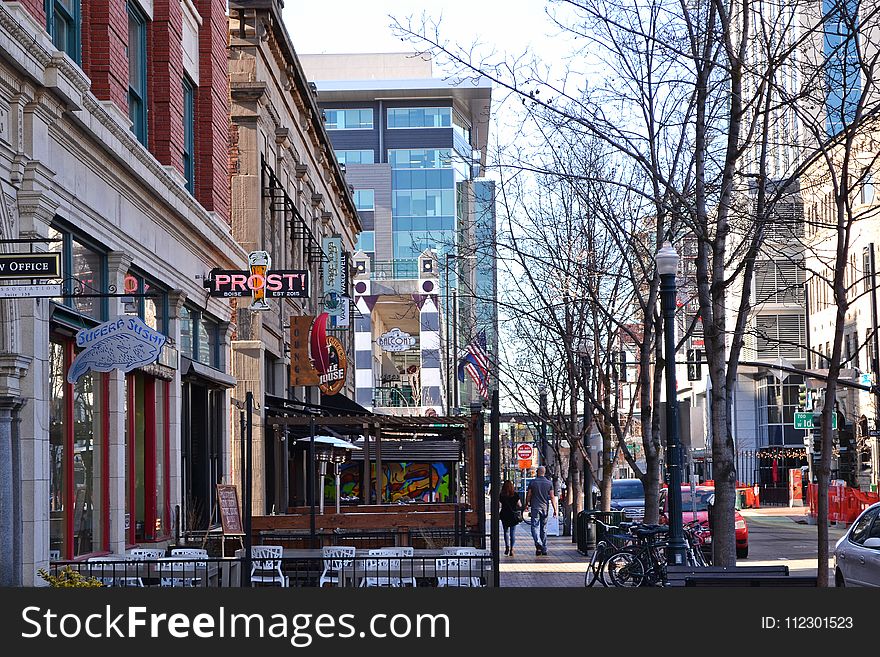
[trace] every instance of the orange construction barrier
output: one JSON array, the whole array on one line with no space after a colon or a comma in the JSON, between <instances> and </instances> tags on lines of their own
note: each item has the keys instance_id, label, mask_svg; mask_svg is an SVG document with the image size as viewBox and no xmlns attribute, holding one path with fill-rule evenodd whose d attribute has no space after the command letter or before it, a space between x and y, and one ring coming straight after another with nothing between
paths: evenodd
<instances>
[{"instance_id":1,"label":"orange construction barrier","mask_svg":"<svg viewBox=\"0 0 880 657\"><path fill-rule=\"evenodd\" d=\"M862 491L843 485L833 485L829 487L828 500L828 520L836 522L853 523L863 510L872 504L880 501L880 494ZM809 483L808 488L808 501L811 516L818 517L818 484Z\"/></svg>"}]
</instances>

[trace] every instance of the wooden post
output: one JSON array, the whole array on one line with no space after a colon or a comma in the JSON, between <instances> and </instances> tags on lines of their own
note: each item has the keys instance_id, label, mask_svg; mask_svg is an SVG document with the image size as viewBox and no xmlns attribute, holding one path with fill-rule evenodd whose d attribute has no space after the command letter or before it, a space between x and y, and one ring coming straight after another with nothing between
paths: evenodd
<instances>
[{"instance_id":1,"label":"wooden post","mask_svg":"<svg viewBox=\"0 0 880 657\"><path fill-rule=\"evenodd\" d=\"M364 441L363 456L364 460L362 469L361 488L361 503L367 506L370 502L372 481L371 476L371 467L370 448L369 444L372 431L371 425L364 423Z\"/></svg>"},{"instance_id":2,"label":"wooden post","mask_svg":"<svg viewBox=\"0 0 880 657\"><path fill-rule=\"evenodd\" d=\"M375 424L374 427L376 442L376 504L380 505L384 503L384 484L385 480L382 466L381 449L381 428L379 424Z\"/></svg>"}]
</instances>

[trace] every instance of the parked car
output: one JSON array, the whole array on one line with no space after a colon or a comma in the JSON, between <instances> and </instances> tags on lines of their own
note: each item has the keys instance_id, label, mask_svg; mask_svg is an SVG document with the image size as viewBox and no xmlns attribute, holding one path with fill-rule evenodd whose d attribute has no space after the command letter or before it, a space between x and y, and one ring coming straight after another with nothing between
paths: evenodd
<instances>
[{"instance_id":1,"label":"parked car","mask_svg":"<svg viewBox=\"0 0 880 657\"><path fill-rule=\"evenodd\" d=\"M709 527L708 508L714 496L714 486L696 486L693 501L690 486L682 486L681 490L682 502L682 521L686 524L694 520L698 520L703 524ZM735 510L735 531L736 553L737 558L744 559L748 557L749 550L748 535L748 528L744 517L739 513L738 501ZM661 522L668 523L668 510L667 492L664 488L661 492ZM704 543L704 547L711 546L711 534Z\"/></svg>"},{"instance_id":2,"label":"parked car","mask_svg":"<svg viewBox=\"0 0 880 657\"><path fill-rule=\"evenodd\" d=\"M839 587L850 586L880 586L880 503L875 503L864 511L836 544L834 549L835 569L835 585Z\"/></svg>"},{"instance_id":3,"label":"parked car","mask_svg":"<svg viewBox=\"0 0 880 657\"><path fill-rule=\"evenodd\" d=\"M645 509L645 496L642 482L638 479L613 479L611 486L611 497L610 510L623 511L627 520L640 520L644 517Z\"/></svg>"}]
</instances>

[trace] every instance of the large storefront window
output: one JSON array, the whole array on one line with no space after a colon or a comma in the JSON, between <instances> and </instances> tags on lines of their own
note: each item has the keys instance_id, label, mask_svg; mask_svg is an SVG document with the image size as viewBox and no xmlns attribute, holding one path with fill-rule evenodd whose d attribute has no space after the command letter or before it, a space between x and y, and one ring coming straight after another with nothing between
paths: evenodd
<instances>
[{"instance_id":1,"label":"large storefront window","mask_svg":"<svg viewBox=\"0 0 880 657\"><path fill-rule=\"evenodd\" d=\"M51 338L49 355L50 393L49 489L50 549L59 551L62 558L72 558L108 549L108 512L107 439L109 415L107 411L108 388L106 375L90 372L84 375L74 384L67 383L66 374L75 355L73 342L69 337L58 335Z\"/></svg>"},{"instance_id":2,"label":"large storefront window","mask_svg":"<svg viewBox=\"0 0 880 657\"><path fill-rule=\"evenodd\" d=\"M798 407L798 388L803 382L803 377L799 375L789 375L783 382L771 375L766 377L758 382L759 418L759 446L803 445L803 431L794 429L794 413Z\"/></svg>"},{"instance_id":3,"label":"large storefront window","mask_svg":"<svg viewBox=\"0 0 880 657\"><path fill-rule=\"evenodd\" d=\"M126 376L126 513L127 539L129 543L160 540L167 537L169 532L168 483L168 382L141 372L136 372Z\"/></svg>"},{"instance_id":4,"label":"large storefront window","mask_svg":"<svg viewBox=\"0 0 880 657\"><path fill-rule=\"evenodd\" d=\"M185 306L180 312L181 353L185 356L203 364L219 369L220 362L219 353L219 322L210 318L201 311Z\"/></svg>"},{"instance_id":5,"label":"large storefront window","mask_svg":"<svg viewBox=\"0 0 880 657\"><path fill-rule=\"evenodd\" d=\"M49 229L49 238L56 241L53 250L60 251L65 274L63 290L67 296L57 300L57 303L90 318L100 321L106 317L106 300L96 295L106 292L107 270L106 255L99 245L92 244L85 238L58 227L54 227Z\"/></svg>"}]
</instances>

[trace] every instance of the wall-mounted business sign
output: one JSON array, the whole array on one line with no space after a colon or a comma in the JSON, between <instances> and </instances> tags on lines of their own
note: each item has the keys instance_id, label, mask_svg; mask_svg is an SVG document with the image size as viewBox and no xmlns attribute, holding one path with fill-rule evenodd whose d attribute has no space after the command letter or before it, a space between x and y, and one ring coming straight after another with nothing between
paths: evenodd
<instances>
[{"instance_id":1,"label":"wall-mounted business sign","mask_svg":"<svg viewBox=\"0 0 880 657\"><path fill-rule=\"evenodd\" d=\"M268 271L268 265L251 264L248 271L213 269L204 283L211 297L235 297L254 296L253 309L263 309L268 308L264 298L309 298L309 272L302 270L284 270Z\"/></svg>"},{"instance_id":2,"label":"wall-mounted business sign","mask_svg":"<svg viewBox=\"0 0 880 657\"><path fill-rule=\"evenodd\" d=\"M400 352L405 351L415 346L417 342L417 338L395 327L377 338L377 343L384 351L393 352Z\"/></svg>"},{"instance_id":3,"label":"wall-mounted business sign","mask_svg":"<svg viewBox=\"0 0 880 657\"><path fill-rule=\"evenodd\" d=\"M76 357L68 370L67 379L68 383L76 383L87 371L106 372L116 369L127 372L139 367L155 362L158 358L166 341L166 336L149 327L139 317L119 316L98 326L79 331L76 336L77 346L83 349Z\"/></svg>"},{"instance_id":4,"label":"wall-mounted business sign","mask_svg":"<svg viewBox=\"0 0 880 657\"><path fill-rule=\"evenodd\" d=\"M343 387L345 383L347 364L347 359L344 347L336 337L330 336L326 340L326 348L328 352L328 366L326 372L319 375L320 384L319 387L322 392L327 395L333 395L338 393Z\"/></svg>"},{"instance_id":5,"label":"wall-mounted business sign","mask_svg":"<svg viewBox=\"0 0 880 657\"><path fill-rule=\"evenodd\" d=\"M47 253L0 254L0 279L53 279L62 277L60 252Z\"/></svg>"},{"instance_id":6,"label":"wall-mounted business sign","mask_svg":"<svg viewBox=\"0 0 880 657\"><path fill-rule=\"evenodd\" d=\"M56 284L20 285L4 285L0 286L0 298L29 298L58 297L62 297L62 286L60 282Z\"/></svg>"},{"instance_id":7,"label":"wall-mounted business sign","mask_svg":"<svg viewBox=\"0 0 880 657\"><path fill-rule=\"evenodd\" d=\"M313 366L310 357L310 340L312 328L315 317L310 315L290 317L290 386L314 386L319 384L319 375Z\"/></svg>"}]
</instances>

